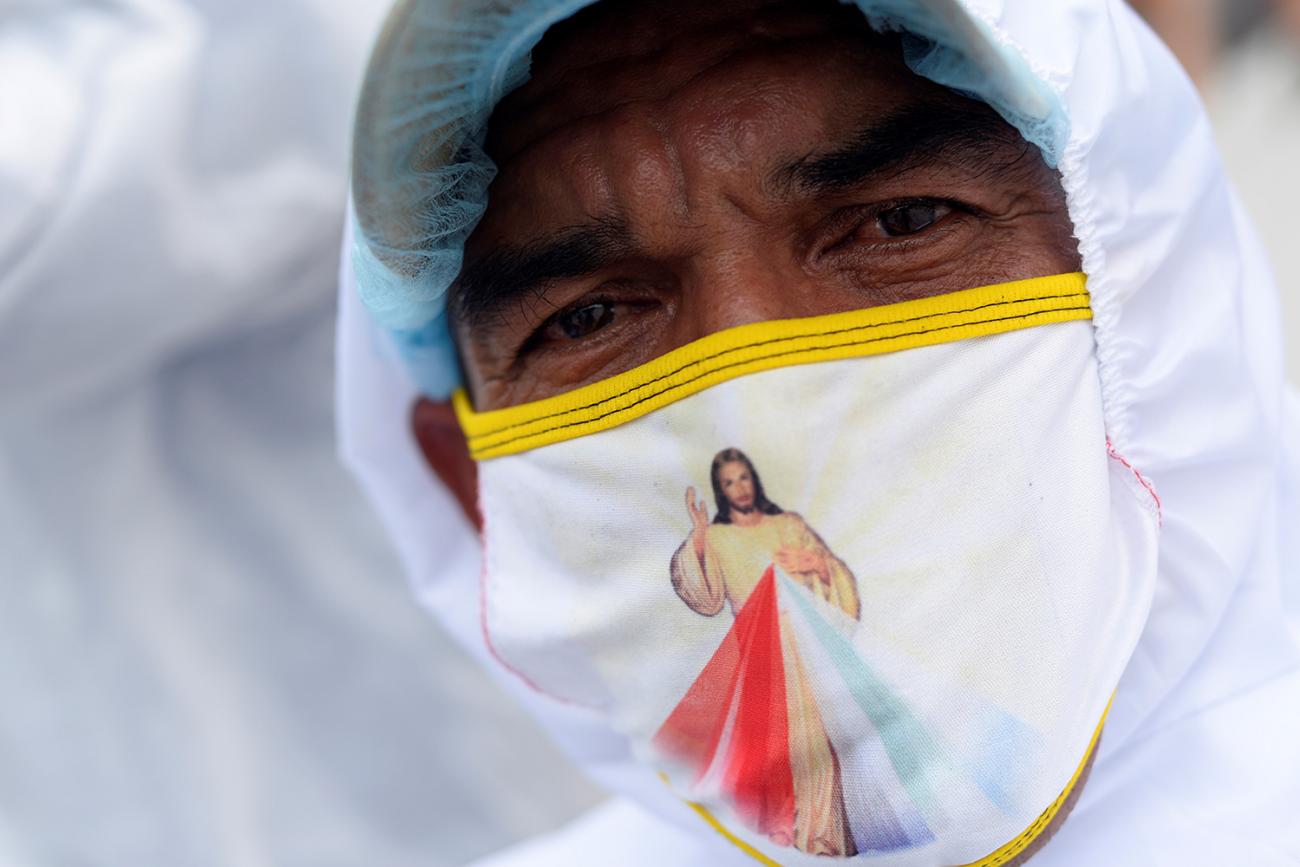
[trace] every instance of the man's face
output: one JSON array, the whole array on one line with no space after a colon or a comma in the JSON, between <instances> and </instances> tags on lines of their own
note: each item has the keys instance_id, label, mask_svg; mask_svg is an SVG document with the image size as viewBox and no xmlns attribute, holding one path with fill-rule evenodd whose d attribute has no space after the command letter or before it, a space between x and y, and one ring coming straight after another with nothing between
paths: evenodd
<instances>
[{"instance_id":1,"label":"man's face","mask_svg":"<svg viewBox=\"0 0 1300 867\"><path fill-rule=\"evenodd\" d=\"M754 506L754 488L751 475L746 465L739 461L730 461L723 464L719 469L719 482L724 495L733 508L743 513L750 511Z\"/></svg>"},{"instance_id":2,"label":"man's face","mask_svg":"<svg viewBox=\"0 0 1300 867\"><path fill-rule=\"evenodd\" d=\"M991 110L920 78L905 68L897 39L872 34L859 11L833 3L729 1L696 5L670 0L610 0L553 29L534 54L533 79L501 103L491 120L488 151L499 167L486 214L467 244L465 266L452 294L452 316L471 393L480 411L550 396L624 371L713 332L749 322L840 312L1010 280L1078 270L1079 262L1058 178L1037 152Z\"/></svg>"}]
</instances>

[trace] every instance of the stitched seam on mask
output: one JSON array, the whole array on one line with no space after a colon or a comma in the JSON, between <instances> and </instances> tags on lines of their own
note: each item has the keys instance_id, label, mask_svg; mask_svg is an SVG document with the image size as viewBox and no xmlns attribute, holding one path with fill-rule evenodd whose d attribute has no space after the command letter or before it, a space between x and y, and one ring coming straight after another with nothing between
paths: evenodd
<instances>
[{"instance_id":1,"label":"stitched seam on mask","mask_svg":"<svg viewBox=\"0 0 1300 867\"><path fill-rule=\"evenodd\" d=\"M598 422L613 415L631 410L640 404L689 385L711 375L731 368L783 357L803 355L827 350L868 345L875 343L956 329L1009 321L1024 320L1061 313L1090 311L1090 306L1082 306L1055 308L1020 315L964 322L935 328L880 337L803 347L765 355L711 368L688 379L640 397L628 404L591 417L547 427L488 444L477 442L488 434L478 435L470 439L471 451L484 452L504 448L522 440L545 435L568 428ZM637 389L632 389L613 397L626 396Z\"/></svg>"},{"instance_id":2,"label":"stitched seam on mask","mask_svg":"<svg viewBox=\"0 0 1300 867\"><path fill-rule=\"evenodd\" d=\"M1163 528L1163 509L1161 499L1152 482L1147 479L1145 475L1128 461L1114 446L1108 436L1106 442L1106 448L1109 456L1127 469L1146 492L1154 503L1154 508L1158 527Z\"/></svg>"},{"instance_id":3,"label":"stitched seam on mask","mask_svg":"<svg viewBox=\"0 0 1300 867\"><path fill-rule=\"evenodd\" d=\"M771 344L871 330L946 316L962 315L994 307L1058 300L1088 298L1086 290L1066 293L995 301L967 308L961 308L882 322L823 331L814 330L767 339L725 349L687 362L624 391L616 393L577 407L572 407L472 434L471 440L478 440L538 422L586 411L662 381L693 367L727 355ZM929 332L928 330L895 335L891 337L913 336ZM961 323L975 325L983 322ZM1075 308L1051 308L1055 310Z\"/></svg>"}]
</instances>

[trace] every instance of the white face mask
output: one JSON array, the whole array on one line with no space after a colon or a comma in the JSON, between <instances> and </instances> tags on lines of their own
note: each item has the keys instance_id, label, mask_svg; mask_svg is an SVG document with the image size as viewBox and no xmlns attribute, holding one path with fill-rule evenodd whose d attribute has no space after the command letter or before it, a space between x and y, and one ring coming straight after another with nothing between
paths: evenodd
<instances>
[{"instance_id":1,"label":"white face mask","mask_svg":"<svg viewBox=\"0 0 1300 867\"><path fill-rule=\"evenodd\" d=\"M1003 864L1025 848L1053 818L1091 754L1109 701L1146 618L1154 581L1156 518L1130 469L1108 455L1083 276L1067 275L983 288L844 314L755 324L715 334L611 380L525 406L475 414L460 395L457 406L480 468L480 504L485 523L484 628L500 662L544 694L593 709L632 742L638 760L699 812L702 822L765 864L826 864L825 856L851 856L883 865Z\"/></svg>"}]
</instances>

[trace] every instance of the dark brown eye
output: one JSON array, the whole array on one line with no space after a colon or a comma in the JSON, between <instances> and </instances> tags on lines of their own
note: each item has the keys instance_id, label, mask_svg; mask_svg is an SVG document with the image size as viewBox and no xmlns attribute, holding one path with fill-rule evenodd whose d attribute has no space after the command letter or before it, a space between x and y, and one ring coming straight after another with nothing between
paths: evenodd
<instances>
[{"instance_id":1,"label":"dark brown eye","mask_svg":"<svg viewBox=\"0 0 1300 867\"><path fill-rule=\"evenodd\" d=\"M885 209L877 217L879 228L888 236L904 236L916 234L936 223L950 212L950 207L938 202L913 202Z\"/></svg>"},{"instance_id":2,"label":"dark brown eye","mask_svg":"<svg viewBox=\"0 0 1300 867\"><path fill-rule=\"evenodd\" d=\"M614 318L614 308L612 304L604 302L594 302L562 312L555 321L565 337L575 340L580 339L610 324Z\"/></svg>"}]
</instances>

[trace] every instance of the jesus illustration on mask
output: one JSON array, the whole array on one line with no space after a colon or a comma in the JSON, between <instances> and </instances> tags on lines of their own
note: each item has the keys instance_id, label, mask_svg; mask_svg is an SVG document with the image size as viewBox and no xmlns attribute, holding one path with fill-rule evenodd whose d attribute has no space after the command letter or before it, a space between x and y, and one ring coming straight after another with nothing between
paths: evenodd
<instances>
[{"instance_id":1,"label":"jesus illustration on mask","mask_svg":"<svg viewBox=\"0 0 1300 867\"><path fill-rule=\"evenodd\" d=\"M798 514L787 512L768 499L754 464L738 448L720 450L711 464L711 482L717 511L712 521L692 486L684 497L693 528L671 559L671 584L684 603L703 616L716 616L728 605L736 620L713 658L657 734L656 742L665 752L693 767L701 782L715 781L746 823L776 843L814 854L846 856L858 851L846 816L839 762L820 715L805 660L801 658L788 612L778 604L778 574L856 622L860 604L854 575Z\"/></svg>"},{"instance_id":2,"label":"jesus illustration on mask","mask_svg":"<svg viewBox=\"0 0 1300 867\"><path fill-rule=\"evenodd\" d=\"M767 498L758 474L747 455L731 447L716 454L711 467L711 480L717 511L711 524L704 502L697 502L695 488L686 489L686 506L693 525L691 533L671 559L672 584L684 601L694 610L706 616L717 615L728 601L734 613L741 608L768 565L775 564L814 593L856 619L859 605L854 576L798 514L786 512Z\"/></svg>"}]
</instances>

